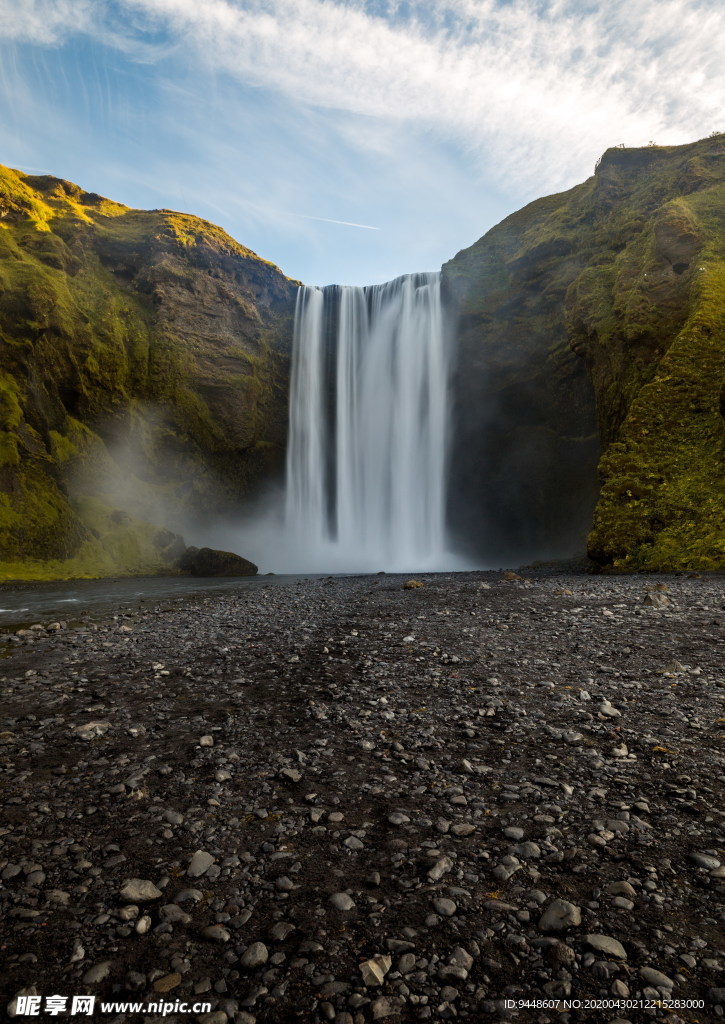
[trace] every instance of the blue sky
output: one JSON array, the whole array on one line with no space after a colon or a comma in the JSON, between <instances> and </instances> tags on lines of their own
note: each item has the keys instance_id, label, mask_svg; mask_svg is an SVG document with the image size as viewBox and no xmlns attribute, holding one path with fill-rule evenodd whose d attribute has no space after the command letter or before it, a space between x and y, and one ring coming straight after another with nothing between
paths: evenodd
<instances>
[{"instance_id":1,"label":"blue sky","mask_svg":"<svg viewBox=\"0 0 725 1024\"><path fill-rule=\"evenodd\" d=\"M591 174L597 157L611 144L683 143L725 128L724 8L720 0L614 0L605 5L567 0L256 0L0 0L0 162L32 172L51 172L133 206L182 208L219 223L233 236L305 283L375 283L409 271L435 269L499 220L535 197L570 187Z\"/></svg>"}]
</instances>

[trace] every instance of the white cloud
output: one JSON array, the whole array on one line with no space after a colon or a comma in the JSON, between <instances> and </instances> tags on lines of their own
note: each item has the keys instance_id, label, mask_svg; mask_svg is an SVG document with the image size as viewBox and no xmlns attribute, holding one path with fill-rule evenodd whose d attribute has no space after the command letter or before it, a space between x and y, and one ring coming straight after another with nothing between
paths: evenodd
<instances>
[{"instance_id":1,"label":"white cloud","mask_svg":"<svg viewBox=\"0 0 725 1024\"><path fill-rule=\"evenodd\" d=\"M274 89L300 109L306 105L434 131L475 153L503 181L533 193L571 183L591 168L593 161L607 145L685 142L724 127L720 99L725 93L725 66L721 52L725 29L725 10L720 0L612 0L604 5L584 0L413 0L403 9L394 1L378 4L375 14L364 0L121 0L25 0L19 12L17 0L0 0L0 35L48 44L76 31L92 32L142 60L163 59L172 44L176 60L189 60L250 84Z\"/></svg>"},{"instance_id":2,"label":"white cloud","mask_svg":"<svg viewBox=\"0 0 725 1024\"><path fill-rule=\"evenodd\" d=\"M607 144L686 141L722 126L720 98L725 92L725 68L720 45L725 33L725 11L718 0L615 0L602 6L566 0L497 2L493 0L443 0L411 6L412 13L403 18L391 4L389 18L367 12L363 4L313 0L248 0L243 4L222 0L122 0L126 9L145 16L194 47L199 57L243 81L277 89L299 103L392 120L413 122L451 136L486 155L494 152L501 180L515 178L522 184L558 185L580 172Z\"/></svg>"},{"instance_id":3,"label":"white cloud","mask_svg":"<svg viewBox=\"0 0 725 1024\"><path fill-rule=\"evenodd\" d=\"M89 29L92 22L93 9L92 0L0 0L0 38L47 44L56 43L68 35Z\"/></svg>"}]
</instances>

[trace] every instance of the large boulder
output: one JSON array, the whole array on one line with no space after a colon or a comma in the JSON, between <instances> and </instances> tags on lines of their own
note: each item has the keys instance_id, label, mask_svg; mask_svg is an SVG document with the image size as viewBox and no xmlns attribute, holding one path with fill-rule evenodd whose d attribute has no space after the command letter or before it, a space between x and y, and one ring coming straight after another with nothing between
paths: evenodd
<instances>
[{"instance_id":1,"label":"large boulder","mask_svg":"<svg viewBox=\"0 0 725 1024\"><path fill-rule=\"evenodd\" d=\"M198 577L222 577L253 576L258 574L258 567L246 559L234 553L204 547L200 549L192 546L186 549L179 561L179 567L182 571Z\"/></svg>"}]
</instances>

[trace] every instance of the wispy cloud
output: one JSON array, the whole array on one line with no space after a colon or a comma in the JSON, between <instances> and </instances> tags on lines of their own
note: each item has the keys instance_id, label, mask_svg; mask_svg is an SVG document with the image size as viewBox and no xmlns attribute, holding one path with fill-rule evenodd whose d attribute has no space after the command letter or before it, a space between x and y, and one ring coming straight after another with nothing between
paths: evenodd
<instances>
[{"instance_id":1,"label":"wispy cloud","mask_svg":"<svg viewBox=\"0 0 725 1024\"><path fill-rule=\"evenodd\" d=\"M55 43L71 34L91 30L93 23L93 0L21 0L0 0L0 38L47 44Z\"/></svg>"},{"instance_id":2,"label":"wispy cloud","mask_svg":"<svg viewBox=\"0 0 725 1024\"><path fill-rule=\"evenodd\" d=\"M486 157L494 151L500 177L559 183L608 144L685 141L721 126L725 73L720 46L725 33L725 10L719 0L612 0L607 6L573 0L441 0L412 2L404 18L393 4L372 14L361 3L326 0L205 0L121 0L124 7L182 40L202 58L243 81L280 90L295 102L397 121L408 121L453 136Z\"/></svg>"},{"instance_id":3,"label":"wispy cloud","mask_svg":"<svg viewBox=\"0 0 725 1024\"><path fill-rule=\"evenodd\" d=\"M415 266L432 267L507 212L535 196L570 186L587 175L607 145L686 142L724 127L725 64L721 54L725 25L723 0L429 0L93 0L0 0L0 36L8 59L0 62L3 159L52 167L135 205L181 205L217 219L240 238L304 278L374 272L389 262L392 275ZM359 230L352 247L349 232L327 230L326 222Z\"/></svg>"},{"instance_id":4,"label":"wispy cloud","mask_svg":"<svg viewBox=\"0 0 725 1024\"><path fill-rule=\"evenodd\" d=\"M47 43L76 31L108 33L104 39L131 51L136 43L141 60L154 59L149 35L164 33L164 53L171 40L195 59L242 81L278 90L293 102L418 125L454 137L496 165L500 179L559 184L610 143L681 142L723 126L725 10L720 0L612 0L606 5L577 0L411 0L404 15L395 0L371 10L356 0L118 0L92 4L89 0L25 0L19 11L16 0L0 0L0 34Z\"/></svg>"}]
</instances>

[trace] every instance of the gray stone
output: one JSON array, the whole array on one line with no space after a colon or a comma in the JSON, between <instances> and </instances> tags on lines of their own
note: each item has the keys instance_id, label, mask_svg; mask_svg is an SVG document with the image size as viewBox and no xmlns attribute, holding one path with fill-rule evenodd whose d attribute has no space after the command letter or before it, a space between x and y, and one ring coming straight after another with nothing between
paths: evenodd
<instances>
[{"instance_id":1,"label":"gray stone","mask_svg":"<svg viewBox=\"0 0 725 1024\"><path fill-rule=\"evenodd\" d=\"M397 970L400 974L404 975L410 972L414 969L416 961L415 953L407 952L401 955L396 965Z\"/></svg>"},{"instance_id":2,"label":"gray stone","mask_svg":"<svg viewBox=\"0 0 725 1024\"><path fill-rule=\"evenodd\" d=\"M458 837L465 837L473 834L477 829L477 827L471 823L461 823L453 824L450 829L452 834Z\"/></svg>"},{"instance_id":3,"label":"gray stone","mask_svg":"<svg viewBox=\"0 0 725 1024\"><path fill-rule=\"evenodd\" d=\"M268 950L265 944L257 940L247 948L240 958L240 962L241 966L247 969L253 969L266 963L269 956Z\"/></svg>"},{"instance_id":4,"label":"gray stone","mask_svg":"<svg viewBox=\"0 0 725 1024\"><path fill-rule=\"evenodd\" d=\"M581 924L581 911L579 907L568 902L557 898L551 901L539 920L539 929L543 931L562 931Z\"/></svg>"},{"instance_id":5,"label":"gray stone","mask_svg":"<svg viewBox=\"0 0 725 1024\"><path fill-rule=\"evenodd\" d=\"M74 727L72 731L75 736L85 741L90 741L105 735L111 727L110 721L92 721L82 725Z\"/></svg>"},{"instance_id":6,"label":"gray stone","mask_svg":"<svg viewBox=\"0 0 725 1024\"><path fill-rule=\"evenodd\" d=\"M672 989L674 986L674 981L661 972L651 967L642 967L639 972L640 977L646 982L656 988Z\"/></svg>"},{"instance_id":7,"label":"gray stone","mask_svg":"<svg viewBox=\"0 0 725 1024\"><path fill-rule=\"evenodd\" d=\"M353 910L355 908L355 904L349 894L343 892L339 892L329 896L329 901L336 909L344 912Z\"/></svg>"},{"instance_id":8,"label":"gray stone","mask_svg":"<svg viewBox=\"0 0 725 1024\"><path fill-rule=\"evenodd\" d=\"M442 876L450 871L453 866L453 862L451 858L447 856L442 856L436 860L435 864L430 869L427 874L429 879L432 881L438 881Z\"/></svg>"},{"instance_id":9,"label":"gray stone","mask_svg":"<svg viewBox=\"0 0 725 1024\"><path fill-rule=\"evenodd\" d=\"M525 859L523 860L537 859L541 857L541 850L537 843L528 841L516 845L514 849L515 856Z\"/></svg>"},{"instance_id":10,"label":"gray stone","mask_svg":"<svg viewBox=\"0 0 725 1024\"><path fill-rule=\"evenodd\" d=\"M202 850L197 850L193 855L187 869L187 876L193 878L203 876L215 862L215 858L207 852Z\"/></svg>"},{"instance_id":11,"label":"gray stone","mask_svg":"<svg viewBox=\"0 0 725 1024\"><path fill-rule=\"evenodd\" d=\"M379 1020L390 1017L399 1015L402 1004L401 998L396 997L381 997L373 1001L371 1008L372 1016L373 1020Z\"/></svg>"},{"instance_id":12,"label":"gray stone","mask_svg":"<svg viewBox=\"0 0 725 1024\"><path fill-rule=\"evenodd\" d=\"M88 985L92 985L97 984L106 979L110 974L113 962L109 960L97 963L83 974L82 979L83 984Z\"/></svg>"},{"instance_id":13,"label":"gray stone","mask_svg":"<svg viewBox=\"0 0 725 1024\"><path fill-rule=\"evenodd\" d=\"M455 947L449 959L450 963L463 967L467 970L469 970L473 967L474 961L474 957L466 950L460 946Z\"/></svg>"},{"instance_id":14,"label":"gray stone","mask_svg":"<svg viewBox=\"0 0 725 1024\"><path fill-rule=\"evenodd\" d=\"M159 913L162 921L174 924L175 923L186 925L190 923L192 919L191 916L175 904L161 906Z\"/></svg>"},{"instance_id":15,"label":"gray stone","mask_svg":"<svg viewBox=\"0 0 725 1024\"><path fill-rule=\"evenodd\" d=\"M121 890L120 895L125 902L134 904L152 901L161 898L162 893L151 880L134 878L129 880Z\"/></svg>"},{"instance_id":16,"label":"gray stone","mask_svg":"<svg viewBox=\"0 0 725 1024\"><path fill-rule=\"evenodd\" d=\"M713 856L698 852L689 853L689 860L698 866L710 870L718 869L721 865L720 860Z\"/></svg>"},{"instance_id":17,"label":"gray stone","mask_svg":"<svg viewBox=\"0 0 725 1024\"><path fill-rule=\"evenodd\" d=\"M612 901L612 906L618 909L623 910L628 912L633 910L635 905L633 901L620 896L615 896Z\"/></svg>"},{"instance_id":18,"label":"gray stone","mask_svg":"<svg viewBox=\"0 0 725 1024\"><path fill-rule=\"evenodd\" d=\"M622 944L617 940L611 937L599 934L587 934L584 941L593 949L606 955L615 957L619 959L627 959L627 954Z\"/></svg>"},{"instance_id":19,"label":"gray stone","mask_svg":"<svg viewBox=\"0 0 725 1024\"><path fill-rule=\"evenodd\" d=\"M636 891L631 884L625 881L616 881L607 885L605 890L608 894L624 896L630 898L634 898L636 895Z\"/></svg>"},{"instance_id":20,"label":"gray stone","mask_svg":"<svg viewBox=\"0 0 725 1024\"><path fill-rule=\"evenodd\" d=\"M368 987L373 987L382 985L385 976L390 969L392 961L391 956L386 954L379 954L374 957L364 962L360 966L360 971L364 984Z\"/></svg>"},{"instance_id":21,"label":"gray stone","mask_svg":"<svg viewBox=\"0 0 725 1024\"><path fill-rule=\"evenodd\" d=\"M230 933L222 924L216 923L203 928L200 933L201 937L209 941L220 943L225 943L229 941L231 937Z\"/></svg>"},{"instance_id":22,"label":"gray stone","mask_svg":"<svg viewBox=\"0 0 725 1024\"><path fill-rule=\"evenodd\" d=\"M508 855L503 857L498 865L494 869L493 874L496 879L500 881L506 881L518 871L522 869L522 865L516 857Z\"/></svg>"}]
</instances>

